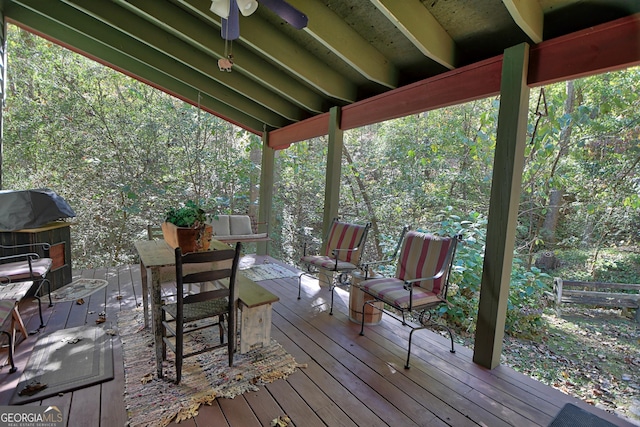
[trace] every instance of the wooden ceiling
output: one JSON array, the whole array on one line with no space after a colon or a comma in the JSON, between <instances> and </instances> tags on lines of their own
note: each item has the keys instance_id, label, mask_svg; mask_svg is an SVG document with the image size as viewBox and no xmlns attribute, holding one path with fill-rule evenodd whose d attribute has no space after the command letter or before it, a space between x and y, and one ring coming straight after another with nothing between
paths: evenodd
<instances>
[{"instance_id":1,"label":"wooden ceiling","mask_svg":"<svg viewBox=\"0 0 640 427\"><path fill-rule=\"evenodd\" d=\"M308 26L302 30L294 29L263 5L249 17L240 16L240 39L227 44L220 36L220 18L209 11L211 0L0 0L5 19L187 101L257 134L309 123L313 128L313 119L325 115L334 106L348 107L425 82L499 57L506 48L525 42L534 48L541 43L623 18L635 16L632 26L636 29L640 4L639 0L287 0L308 16ZM323 125L315 131L281 133L280 146L323 131ZM234 64L231 72L219 71L217 61L230 51L234 54ZM490 86L488 81L475 84ZM405 96L399 102L409 102Z\"/></svg>"}]
</instances>

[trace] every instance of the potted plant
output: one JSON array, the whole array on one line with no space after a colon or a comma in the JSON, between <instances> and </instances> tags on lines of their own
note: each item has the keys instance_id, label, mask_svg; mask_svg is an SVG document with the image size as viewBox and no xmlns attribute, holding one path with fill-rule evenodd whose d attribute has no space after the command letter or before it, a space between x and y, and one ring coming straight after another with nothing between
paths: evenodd
<instances>
[{"instance_id":1,"label":"potted plant","mask_svg":"<svg viewBox=\"0 0 640 427\"><path fill-rule=\"evenodd\" d=\"M165 220L162 224L163 237L168 244L173 248L180 247L183 253L208 250L213 232L212 226L207 223L207 213L195 202L190 200L186 202L184 206L176 208L171 208L166 211Z\"/></svg>"}]
</instances>

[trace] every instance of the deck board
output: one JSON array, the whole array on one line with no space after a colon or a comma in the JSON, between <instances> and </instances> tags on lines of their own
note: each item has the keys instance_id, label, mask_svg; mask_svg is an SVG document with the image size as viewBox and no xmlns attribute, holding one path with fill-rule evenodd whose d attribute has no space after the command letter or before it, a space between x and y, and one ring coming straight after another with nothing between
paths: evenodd
<instances>
[{"instance_id":1,"label":"deck board","mask_svg":"<svg viewBox=\"0 0 640 427\"><path fill-rule=\"evenodd\" d=\"M331 293L312 279L304 278L301 299L297 299L297 277L262 281L261 285L281 299L273 305L272 336L303 366L285 380L280 380L233 399L218 399L210 406L201 406L198 417L178 424L186 427L268 425L275 418L288 414L295 426L362 426L367 427L393 425L464 426L547 426L565 403L571 402L620 426L633 425L611 414L606 413L503 366L489 370L472 363L473 350L456 345L456 354L450 354L448 337L427 330L415 333L411 359L411 369L404 370L409 329L385 316L379 325L366 327L364 336L359 335L360 325L349 320L348 291L336 290L333 316L328 316ZM38 335L85 324L92 326L102 310L106 315L105 328L115 328L117 313L142 305L139 265L75 271L73 276L106 279L108 286L85 299L85 304L59 303L50 308L47 299L42 299L46 328L19 343L15 359L18 372L10 375L6 367L0 370L0 405L7 405ZM122 426L127 422L123 400L124 380L121 340L114 341L115 380L32 403L43 405L56 405L68 414L68 425ZM20 308L28 331L38 330L39 322L36 303L24 302ZM261 263L264 258L253 256L242 261Z\"/></svg>"}]
</instances>

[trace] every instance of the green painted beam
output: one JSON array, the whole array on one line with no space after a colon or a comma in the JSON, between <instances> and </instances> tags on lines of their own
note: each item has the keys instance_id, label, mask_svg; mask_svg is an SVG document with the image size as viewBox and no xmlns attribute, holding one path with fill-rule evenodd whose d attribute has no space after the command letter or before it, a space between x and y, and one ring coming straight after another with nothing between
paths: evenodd
<instances>
[{"instance_id":1,"label":"green painted beam","mask_svg":"<svg viewBox=\"0 0 640 427\"><path fill-rule=\"evenodd\" d=\"M391 62L347 24L336 14L321 2L317 0L289 0L288 3L297 8L304 11L308 16L313 16L304 30L369 80L376 82L389 88L395 88L398 84L398 72Z\"/></svg>"},{"instance_id":2,"label":"green painted beam","mask_svg":"<svg viewBox=\"0 0 640 427\"><path fill-rule=\"evenodd\" d=\"M251 16L251 25L242 26L240 41L266 56L274 63L283 68L289 73L310 85L325 95L346 102L354 102L357 98L357 89L355 85L339 73L299 46L268 23L264 22L259 16ZM219 25L220 19L208 10L211 5L211 0L178 0L183 4L202 16Z\"/></svg>"},{"instance_id":3,"label":"green painted beam","mask_svg":"<svg viewBox=\"0 0 640 427\"><path fill-rule=\"evenodd\" d=\"M257 83L241 73L227 72L222 72L218 69L217 62L219 58L210 56L131 12L111 2L97 2L93 0L63 0L67 3L79 9L93 17L149 46L154 48L168 59L177 61L209 78L291 121L298 121L309 116L303 110L284 99L275 95L272 91Z\"/></svg>"},{"instance_id":4,"label":"green painted beam","mask_svg":"<svg viewBox=\"0 0 640 427\"><path fill-rule=\"evenodd\" d=\"M263 132L262 139L262 153L260 181L259 200L259 211L258 220L263 228L257 230L260 232L268 232L268 230L273 230L273 225L272 210L275 172L275 150L271 149L268 144L269 132ZM257 242L257 255L268 255L268 242Z\"/></svg>"},{"instance_id":5,"label":"green painted beam","mask_svg":"<svg viewBox=\"0 0 640 427\"><path fill-rule=\"evenodd\" d=\"M76 31L61 23L14 3L7 7L7 18L28 30L32 31L66 47L164 91L194 105L198 105L198 94L201 94L200 105L205 110L255 133L261 133L263 124L262 122L238 110L183 82L125 54L118 50Z\"/></svg>"},{"instance_id":6,"label":"green painted beam","mask_svg":"<svg viewBox=\"0 0 640 427\"><path fill-rule=\"evenodd\" d=\"M200 20L194 20L191 14L171 3L145 0L114 0L120 5L161 27L167 32L187 42L197 45L200 50L211 56L220 58L225 57L225 42L219 35L219 30L216 26L217 34L211 26ZM237 43L233 46L234 63L233 72L237 71L254 79L270 90L309 111L320 113L325 110L323 98L306 86L286 74L248 49Z\"/></svg>"},{"instance_id":7,"label":"green painted beam","mask_svg":"<svg viewBox=\"0 0 640 427\"><path fill-rule=\"evenodd\" d=\"M540 43L543 39L543 28L544 14L539 2L535 2L528 0L502 0L505 6L518 26L525 32L534 43Z\"/></svg>"},{"instance_id":8,"label":"green painted beam","mask_svg":"<svg viewBox=\"0 0 640 427\"><path fill-rule=\"evenodd\" d=\"M323 236L327 236L333 218L338 217L341 179L342 152L344 143L343 132L340 128L340 123L341 111L340 107L333 107L330 111L329 119L328 148L326 172L323 225ZM325 253L327 241L323 241L321 252Z\"/></svg>"},{"instance_id":9,"label":"green painted beam","mask_svg":"<svg viewBox=\"0 0 640 427\"><path fill-rule=\"evenodd\" d=\"M529 45L521 44L505 50L504 54L501 81L500 100L495 153L486 238L486 246L482 274L473 361L491 370L499 365L503 341L515 241L515 237L525 155L529 98L529 89L526 83L529 60Z\"/></svg>"},{"instance_id":10,"label":"green painted beam","mask_svg":"<svg viewBox=\"0 0 640 427\"><path fill-rule=\"evenodd\" d=\"M455 68L456 47L454 41L434 17L419 0L370 0L424 55L450 69Z\"/></svg>"}]
</instances>

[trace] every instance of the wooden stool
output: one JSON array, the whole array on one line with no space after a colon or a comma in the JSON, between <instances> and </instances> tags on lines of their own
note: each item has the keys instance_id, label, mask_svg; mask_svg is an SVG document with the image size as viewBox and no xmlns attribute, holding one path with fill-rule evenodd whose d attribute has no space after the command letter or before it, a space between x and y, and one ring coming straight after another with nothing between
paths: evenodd
<instances>
[{"instance_id":1,"label":"wooden stool","mask_svg":"<svg viewBox=\"0 0 640 427\"><path fill-rule=\"evenodd\" d=\"M364 273L358 271L352 272L352 283L350 287L349 308L349 319L356 323L361 324L362 320L362 314L364 302L369 300L373 300L373 298L359 289L358 285L364 278ZM364 309L364 325L377 325L382 320L382 309L384 306L382 302L377 302L374 304L376 308L367 305ZM370 278L376 277L374 276L368 277Z\"/></svg>"}]
</instances>

